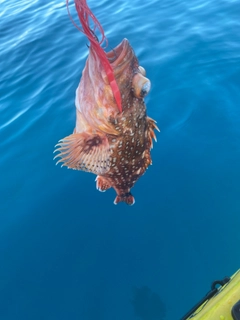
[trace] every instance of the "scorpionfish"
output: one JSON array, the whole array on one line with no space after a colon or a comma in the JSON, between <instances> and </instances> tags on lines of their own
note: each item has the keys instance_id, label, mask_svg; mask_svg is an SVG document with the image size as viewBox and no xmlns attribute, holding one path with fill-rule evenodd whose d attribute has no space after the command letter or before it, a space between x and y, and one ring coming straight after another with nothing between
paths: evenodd
<instances>
[{"instance_id":1,"label":"scorpionfish","mask_svg":"<svg viewBox=\"0 0 240 320\"><path fill-rule=\"evenodd\" d=\"M105 191L110 188L114 188L117 194L113 204L124 202L131 206L136 201L131 193L131 189L139 178L143 175L148 167L152 163L150 151L153 146L152 138L156 140L154 130L159 130L154 120L147 116L144 98L148 93L151 85L144 68L140 66L137 58L128 40L124 39L119 45L109 52L102 51L106 57L105 62L100 58L99 47L95 47L90 39L89 53L76 94L75 102L76 108L76 124L73 133L58 142L56 151L60 152L55 156L60 158L57 163L61 162L64 167L90 172L96 175L96 186L99 191ZM121 99L117 101L116 96L106 64L106 59L112 71L112 79L115 83ZM88 38L93 34L92 30Z\"/></svg>"}]
</instances>

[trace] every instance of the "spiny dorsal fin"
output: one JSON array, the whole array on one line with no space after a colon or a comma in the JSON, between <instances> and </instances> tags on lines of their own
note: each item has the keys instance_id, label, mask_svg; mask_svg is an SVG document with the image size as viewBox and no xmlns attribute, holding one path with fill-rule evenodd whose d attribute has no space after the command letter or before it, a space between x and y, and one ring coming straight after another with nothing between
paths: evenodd
<instances>
[{"instance_id":1,"label":"spiny dorsal fin","mask_svg":"<svg viewBox=\"0 0 240 320\"><path fill-rule=\"evenodd\" d=\"M105 52L101 46L105 42L107 47L107 39L104 33L104 31L100 23L94 15L88 6L85 0L75 0L75 5L82 28L78 27L71 17L69 10L68 5L69 0L66 0L69 15L73 23L77 29L85 34L88 38L94 51L99 58L103 66L107 76L115 99L118 107L119 111L122 112L121 96L119 88L115 79L112 67L107 57ZM99 42L95 34L96 29L97 31L98 29L102 37ZM90 23L89 18L91 18L94 24L94 28L93 31L90 27Z\"/></svg>"},{"instance_id":2,"label":"spiny dorsal fin","mask_svg":"<svg viewBox=\"0 0 240 320\"><path fill-rule=\"evenodd\" d=\"M150 147L151 150L153 148L153 144L152 139L154 139L157 143L157 139L156 136L154 132L154 128L155 129L160 132L160 131L157 125L156 126L156 121L153 119L149 117L147 117L148 129L148 135Z\"/></svg>"}]
</instances>

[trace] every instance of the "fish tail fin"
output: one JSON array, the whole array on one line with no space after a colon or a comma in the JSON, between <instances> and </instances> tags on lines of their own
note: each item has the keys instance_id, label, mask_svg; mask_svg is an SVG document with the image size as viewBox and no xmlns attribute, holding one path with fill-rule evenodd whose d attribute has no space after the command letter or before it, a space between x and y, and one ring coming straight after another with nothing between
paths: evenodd
<instances>
[{"instance_id":1,"label":"fish tail fin","mask_svg":"<svg viewBox=\"0 0 240 320\"><path fill-rule=\"evenodd\" d=\"M92 47L102 64L105 71L115 99L118 108L121 113L122 111L121 95L116 81L112 67L108 59L106 54L101 45L105 42L107 48L108 42L103 29L100 23L88 6L85 0L74 0L77 13L82 26L82 28L78 27L76 23L73 20L70 14L68 4L70 0L66 0L69 15L71 20L76 28L80 31L86 35L90 42ZM97 29L101 33L101 38L99 41L95 33ZM92 19L94 26L91 30L90 23L90 17Z\"/></svg>"},{"instance_id":2,"label":"fish tail fin","mask_svg":"<svg viewBox=\"0 0 240 320\"><path fill-rule=\"evenodd\" d=\"M117 195L114 201L114 203L115 205L119 203L120 202L124 202L129 205L133 205L135 203L135 199L134 198L130 192L126 192L128 193L122 194Z\"/></svg>"}]
</instances>

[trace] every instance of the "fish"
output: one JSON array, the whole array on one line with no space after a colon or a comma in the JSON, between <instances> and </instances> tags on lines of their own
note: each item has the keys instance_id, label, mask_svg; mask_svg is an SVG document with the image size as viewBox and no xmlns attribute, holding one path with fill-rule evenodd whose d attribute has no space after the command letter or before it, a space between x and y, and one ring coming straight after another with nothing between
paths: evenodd
<instances>
[{"instance_id":1,"label":"fish","mask_svg":"<svg viewBox=\"0 0 240 320\"><path fill-rule=\"evenodd\" d=\"M96 175L96 188L103 192L111 188L115 189L116 193L114 204L123 202L132 206L135 202L131 189L152 163L150 152L153 146L153 139L157 142L155 130L160 131L155 120L147 116L144 98L150 91L151 84L146 75L145 69L141 66L128 40L124 38L115 48L107 52L101 46L106 39L104 32L100 24L88 7L85 0L75 0L75 4L82 27L81 31L86 34L90 42L89 53L79 84L76 90L75 104L76 110L76 123L72 134L60 140L55 149L57 162L69 168L89 172ZM89 14L94 22L95 29L91 29L87 18ZM102 36L101 41L97 38L94 30L98 27Z\"/></svg>"}]
</instances>

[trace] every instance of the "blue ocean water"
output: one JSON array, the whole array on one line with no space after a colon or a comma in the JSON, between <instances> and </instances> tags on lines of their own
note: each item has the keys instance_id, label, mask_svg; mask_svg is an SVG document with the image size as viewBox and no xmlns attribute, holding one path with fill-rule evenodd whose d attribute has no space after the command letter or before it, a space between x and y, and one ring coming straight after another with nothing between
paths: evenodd
<instances>
[{"instance_id":1,"label":"blue ocean water","mask_svg":"<svg viewBox=\"0 0 240 320\"><path fill-rule=\"evenodd\" d=\"M240 185L240 110L240 41L239 28L240 0L201 0L181 1L177 0L87 1L104 28L111 48L116 46L124 37L128 38L152 83L152 89L146 100L149 116L157 120L161 132L152 152L153 164L132 190L137 203L130 208L123 203L113 206L115 193L112 189L103 194L96 190L93 175L54 166L53 149L58 140L71 133L75 124L75 93L88 52L86 37L75 29L68 16L65 1L26 1L2 0L0 18L0 67L1 71L0 88L0 155L0 320L67 320L180 319L209 289L212 281L234 273L240 266L239 246L240 240ZM159 303L152 304L146 301L151 293ZM148 315L141 311L141 303L150 309ZM73 2L69 7L75 19Z\"/></svg>"}]
</instances>

